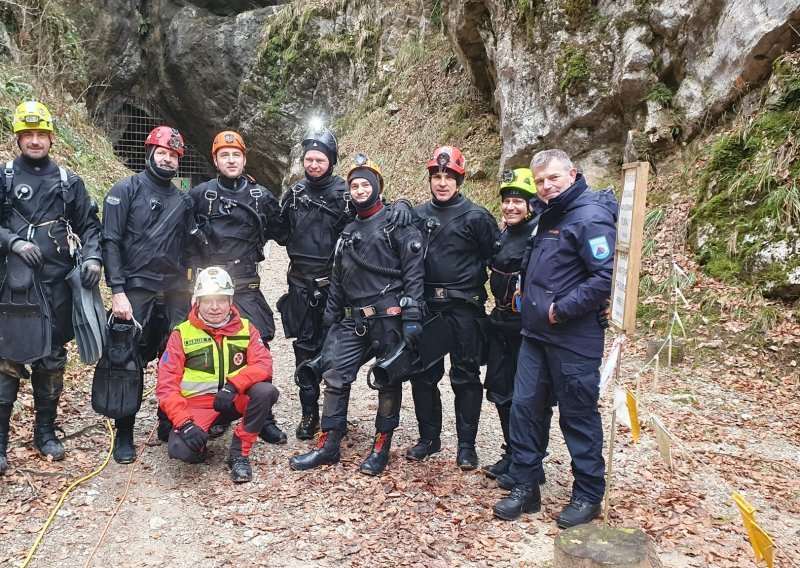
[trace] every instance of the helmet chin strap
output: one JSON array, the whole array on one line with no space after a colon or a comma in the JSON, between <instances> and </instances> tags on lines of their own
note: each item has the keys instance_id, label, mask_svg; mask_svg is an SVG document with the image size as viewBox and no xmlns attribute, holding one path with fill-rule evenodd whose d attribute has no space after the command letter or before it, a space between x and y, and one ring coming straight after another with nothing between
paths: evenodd
<instances>
[{"instance_id":1,"label":"helmet chin strap","mask_svg":"<svg viewBox=\"0 0 800 568\"><path fill-rule=\"evenodd\" d=\"M156 146L150 146L145 162L147 170L156 177L165 181L169 181L177 175L177 170L171 169L165 169L158 166L155 162L154 155Z\"/></svg>"}]
</instances>

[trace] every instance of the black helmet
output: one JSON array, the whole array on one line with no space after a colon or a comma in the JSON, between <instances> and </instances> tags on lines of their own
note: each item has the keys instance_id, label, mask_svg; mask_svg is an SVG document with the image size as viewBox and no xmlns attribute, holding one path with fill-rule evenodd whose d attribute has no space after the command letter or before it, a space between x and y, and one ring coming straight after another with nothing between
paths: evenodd
<instances>
[{"instance_id":1,"label":"black helmet","mask_svg":"<svg viewBox=\"0 0 800 568\"><path fill-rule=\"evenodd\" d=\"M331 166L335 165L338 160L338 146L337 141L333 133L328 129L320 125L312 125L306 133L302 143L303 153L312 150L322 151L328 158Z\"/></svg>"}]
</instances>

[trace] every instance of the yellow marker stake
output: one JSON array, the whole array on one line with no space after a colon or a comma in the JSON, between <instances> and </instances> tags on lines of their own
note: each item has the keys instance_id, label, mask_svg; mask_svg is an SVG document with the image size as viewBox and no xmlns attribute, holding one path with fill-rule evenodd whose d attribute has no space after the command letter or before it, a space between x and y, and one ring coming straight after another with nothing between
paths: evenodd
<instances>
[{"instance_id":1,"label":"yellow marker stake","mask_svg":"<svg viewBox=\"0 0 800 568\"><path fill-rule=\"evenodd\" d=\"M626 387L625 392L626 392L627 406L630 419L632 436L634 443L638 443L640 435L640 424L638 419L637 400L632 391Z\"/></svg>"},{"instance_id":2,"label":"yellow marker stake","mask_svg":"<svg viewBox=\"0 0 800 568\"><path fill-rule=\"evenodd\" d=\"M751 545L756 556L757 561L765 561L769 568L773 568L773 557L774 543L772 539L758 524L754 518L755 508L741 496L738 492L733 492L732 497L740 511L742 518L750 539Z\"/></svg>"}]
</instances>

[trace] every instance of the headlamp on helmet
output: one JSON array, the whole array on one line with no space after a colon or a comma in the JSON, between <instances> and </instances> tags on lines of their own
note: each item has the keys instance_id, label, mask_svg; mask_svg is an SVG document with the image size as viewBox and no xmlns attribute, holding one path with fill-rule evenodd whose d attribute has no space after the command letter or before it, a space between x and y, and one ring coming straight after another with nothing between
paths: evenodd
<instances>
[{"instance_id":1,"label":"headlamp on helmet","mask_svg":"<svg viewBox=\"0 0 800 568\"><path fill-rule=\"evenodd\" d=\"M233 297L235 289L234 283L227 271L220 267L213 266L203 270L198 274L194 291L194 298L197 299L207 296L212 296L216 295Z\"/></svg>"}]
</instances>

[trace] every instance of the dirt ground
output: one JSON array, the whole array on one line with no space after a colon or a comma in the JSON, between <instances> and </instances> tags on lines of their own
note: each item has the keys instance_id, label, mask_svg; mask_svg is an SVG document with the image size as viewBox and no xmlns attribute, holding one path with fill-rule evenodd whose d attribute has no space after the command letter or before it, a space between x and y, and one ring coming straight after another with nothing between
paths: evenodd
<instances>
[{"instance_id":1,"label":"dirt ground","mask_svg":"<svg viewBox=\"0 0 800 568\"><path fill-rule=\"evenodd\" d=\"M340 464L302 473L289 470L288 458L310 446L293 438L299 412L290 343L283 337L277 312L278 333L272 345L276 384L282 392L275 413L279 426L289 434L289 444L276 447L259 442L253 450L254 482L232 485L224 463L231 432L211 443L211 459L195 467L167 459L165 446L153 445L156 401L150 393L137 417L136 443L143 451L137 464L108 466L69 494L29 566L85 566L97 543L91 566L270 566L408 565L423 566L552 566L555 516L568 499L571 481L568 456L557 426L552 429L551 454L546 461L542 512L512 523L493 519L491 505L506 494L480 472L461 472L455 465L456 444L451 391L446 380L442 382L445 413L442 451L424 463L409 462L402 456L417 436L409 385L386 473L376 479L357 472L371 444L376 398L362 377L352 391L348 432ZM644 528L654 538L663 566L676 568L702 566L757 566L744 529L729 495L731 486L743 492L759 510L757 517L777 541L776 566L800 565L800 444L796 425L798 384L779 385L770 392L793 405L759 405L763 391L740 392L724 381L731 369L718 372L719 383L710 385L696 377L690 363L662 374L647 403L686 444L675 448L675 469L671 473L661 460L652 430L645 425L642 441L634 447L627 427L618 428L610 524ZM90 408L91 368L73 367L61 406L60 423L66 435L67 459L59 464L40 459L31 446L32 399L28 385L21 389L20 412L13 422L9 472L0 480L0 564L19 567L64 488L102 463L110 444L104 423ZM499 456L502 437L494 406L485 401L478 440L481 464L493 463ZM262 273L265 293L272 307L285 288L286 255L282 247L272 246ZM641 362L640 345L634 344L626 356L622 376L633 376ZM101 542L101 533L131 478L128 494ZM611 398L608 392L603 400L604 423L608 432ZM156 380L149 374L146 388Z\"/></svg>"}]
</instances>

